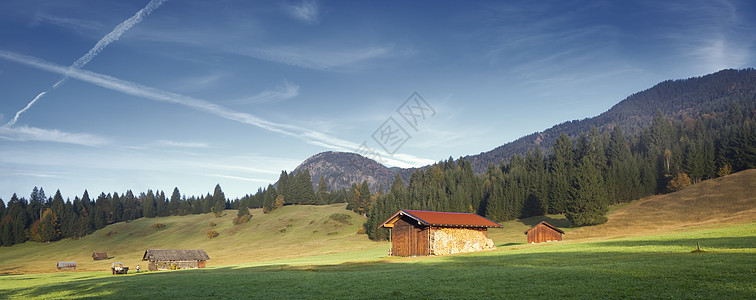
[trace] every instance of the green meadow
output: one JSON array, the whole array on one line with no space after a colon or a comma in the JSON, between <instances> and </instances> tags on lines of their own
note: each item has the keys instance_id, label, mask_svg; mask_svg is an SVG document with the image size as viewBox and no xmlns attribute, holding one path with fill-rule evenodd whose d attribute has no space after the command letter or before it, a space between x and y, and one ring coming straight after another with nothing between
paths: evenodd
<instances>
[{"instance_id":1,"label":"green meadow","mask_svg":"<svg viewBox=\"0 0 756 300\"><path fill-rule=\"evenodd\" d=\"M101 272L68 272L6 276L0 277L0 298L138 297L179 298L388 298L394 297L430 299L441 298L714 298L725 299L752 298L756 292L756 222L743 225L661 235L579 243L553 243L462 255L416 258L370 258L381 255L376 249L298 259L280 260L170 272L146 272L117 276ZM694 252L697 242L704 252Z\"/></svg>"}]
</instances>

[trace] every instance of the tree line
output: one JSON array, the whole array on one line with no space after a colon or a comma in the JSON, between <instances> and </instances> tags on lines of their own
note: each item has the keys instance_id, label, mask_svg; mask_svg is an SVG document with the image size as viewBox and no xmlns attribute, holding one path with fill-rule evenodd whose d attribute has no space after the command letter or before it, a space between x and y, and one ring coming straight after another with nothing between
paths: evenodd
<instances>
[{"instance_id":1,"label":"tree line","mask_svg":"<svg viewBox=\"0 0 756 300\"><path fill-rule=\"evenodd\" d=\"M547 153L538 148L528 151L524 156L516 155L510 160L497 166L490 165L483 176L474 174L471 164L465 159L443 161L413 173L406 185L398 175L386 193L379 191L366 206L352 207L357 212L367 212L364 227L370 238L376 240L388 239L388 230L376 228L392 214L401 209L411 209L477 213L497 222L546 214L564 214L576 226L600 224L606 222L606 214L609 205L623 203L653 194L672 192L701 181L756 167L756 101L743 105L732 103L725 113L702 114L677 120L668 119L659 110L653 117L652 125L633 136L626 136L618 125L601 135L595 128L586 134L581 134L574 140L562 133ZM361 195L364 191L350 198Z\"/></svg>"},{"instance_id":2,"label":"tree line","mask_svg":"<svg viewBox=\"0 0 756 300\"><path fill-rule=\"evenodd\" d=\"M238 207L238 201L229 201L222 191L220 185L216 185L214 193L201 196L192 196L188 198L180 193L177 186L169 197L162 191L149 190L141 193L137 196L130 190L122 194L116 193L102 193L93 200L86 189L81 197L77 196L72 200L68 199L64 200L59 190L51 197L47 197L43 188L34 187L28 199L13 194L7 205L0 198L0 246L9 246L27 241L49 242L65 238L79 238L111 224L124 221L129 221L144 217L150 218L177 215L199 214L212 212L221 213L223 209Z\"/></svg>"}]
</instances>

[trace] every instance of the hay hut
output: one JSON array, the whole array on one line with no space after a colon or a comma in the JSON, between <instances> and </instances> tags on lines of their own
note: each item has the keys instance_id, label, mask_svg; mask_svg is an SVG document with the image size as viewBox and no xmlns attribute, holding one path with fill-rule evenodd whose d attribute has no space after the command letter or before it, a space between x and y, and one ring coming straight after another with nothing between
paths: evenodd
<instances>
[{"instance_id":1,"label":"hay hut","mask_svg":"<svg viewBox=\"0 0 756 300\"><path fill-rule=\"evenodd\" d=\"M70 262L58 261L57 264L57 269L60 270L75 270L77 266L77 263L75 262Z\"/></svg>"},{"instance_id":2,"label":"hay hut","mask_svg":"<svg viewBox=\"0 0 756 300\"><path fill-rule=\"evenodd\" d=\"M558 228L544 221L543 221L526 231L524 232L527 236L527 243L531 244L534 243L538 243L556 241L561 241L564 232Z\"/></svg>"},{"instance_id":3,"label":"hay hut","mask_svg":"<svg viewBox=\"0 0 756 300\"><path fill-rule=\"evenodd\" d=\"M206 265L206 261L210 259L205 250L199 249L147 249L144 254L143 261L148 261L148 270L152 271L165 270L187 269L204 268Z\"/></svg>"},{"instance_id":4,"label":"hay hut","mask_svg":"<svg viewBox=\"0 0 756 300\"><path fill-rule=\"evenodd\" d=\"M103 260L108 258L108 256L106 252L94 252L92 255L93 260Z\"/></svg>"},{"instance_id":5,"label":"hay hut","mask_svg":"<svg viewBox=\"0 0 756 300\"><path fill-rule=\"evenodd\" d=\"M392 246L389 255L398 256L412 256L441 255L495 249L493 241L487 238L487 229L493 227L501 227L501 225L477 214L410 210L399 210L379 226L390 230L390 237Z\"/></svg>"}]
</instances>

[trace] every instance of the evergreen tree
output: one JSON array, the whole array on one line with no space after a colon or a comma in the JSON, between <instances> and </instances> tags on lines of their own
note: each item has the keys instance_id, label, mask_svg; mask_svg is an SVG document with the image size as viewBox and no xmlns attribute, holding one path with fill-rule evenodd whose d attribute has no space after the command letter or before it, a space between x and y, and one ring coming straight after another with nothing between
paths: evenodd
<instances>
[{"instance_id":1,"label":"evergreen tree","mask_svg":"<svg viewBox=\"0 0 756 300\"><path fill-rule=\"evenodd\" d=\"M142 196L142 200L143 216L149 218L153 218L157 216L156 209L155 197L154 193L151 189L149 190L148 190L147 194Z\"/></svg>"},{"instance_id":2,"label":"evergreen tree","mask_svg":"<svg viewBox=\"0 0 756 300\"><path fill-rule=\"evenodd\" d=\"M213 211L216 217L220 217L222 215L223 211L226 207L226 198L219 184L218 183L215 187L214 192L212 198L213 203L214 203L213 207Z\"/></svg>"},{"instance_id":3,"label":"evergreen tree","mask_svg":"<svg viewBox=\"0 0 756 300\"><path fill-rule=\"evenodd\" d=\"M170 200L170 213L174 215L180 215L179 210L180 210L181 200L181 196L178 188L174 186L174 189L171 195Z\"/></svg>"},{"instance_id":4,"label":"evergreen tree","mask_svg":"<svg viewBox=\"0 0 756 300\"><path fill-rule=\"evenodd\" d=\"M327 189L327 185L324 176L321 175L321 176L318 183L316 196L317 202L316 204L329 204L330 202L329 195Z\"/></svg>"},{"instance_id":5,"label":"evergreen tree","mask_svg":"<svg viewBox=\"0 0 756 300\"><path fill-rule=\"evenodd\" d=\"M576 169L570 189L570 199L566 207L567 210L565 215L570 222L577 226L592 225L605 223L607 219L605 215L608 209L605 191L600 175L588 157L584 157L580 162Z\"/></svg>"}]
</instances>

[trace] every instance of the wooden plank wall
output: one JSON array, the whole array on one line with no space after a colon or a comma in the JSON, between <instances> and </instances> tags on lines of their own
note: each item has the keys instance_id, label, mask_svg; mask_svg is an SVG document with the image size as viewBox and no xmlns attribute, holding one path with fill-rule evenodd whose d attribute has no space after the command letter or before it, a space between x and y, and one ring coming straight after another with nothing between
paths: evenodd
<instances>
[{"instance_id":1,"label":"wooden plank wall","mask_svg":"<svg viewBox=\"0 0 756 300\"><path fill-rule=\"evenodd\" d=\"M528 243L538 243L550 241L561 241L562 237L560 233L545 225L541 224L535 227L528 231L527 240Z\"/></svg>"},{"instance_id":2,"label":"wooden plank wall","mask_svg":"<svg viewBox=\"0 0 756 300\"><path fill-rule=\"evenodd\" d=\"M414 224L414 220L403 216L394 224L392 231L392 255L399 256L423 256L428 255L429 237L429 229L426 227L422 227Z\"/></svg>"}]
</instances>

